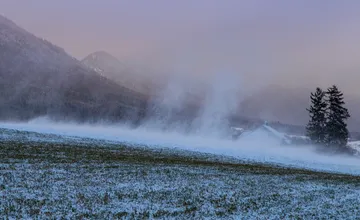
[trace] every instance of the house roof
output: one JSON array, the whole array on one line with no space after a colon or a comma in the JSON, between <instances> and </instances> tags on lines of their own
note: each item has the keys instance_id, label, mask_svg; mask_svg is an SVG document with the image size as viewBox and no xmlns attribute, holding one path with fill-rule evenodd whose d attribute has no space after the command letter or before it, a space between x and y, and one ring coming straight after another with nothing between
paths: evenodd
<instances>
[{"instance_id":1,"label":"house roof","mask_svg":"<svg viewBox=\"0 0 360 220\"><path fill-rule=\"evenodd\" d=\"M289 138L283 133L279 132L270 126L266 123L264 124L259 126L254 129L246 131L240 136L240 139L245 139L250 140L253 138L258 140L259 141L264 138L269 138L269 137L276 141L280 142L278 143L285 142L286 144L290 144L291 142Z\"/></svg>"}]
</instances>

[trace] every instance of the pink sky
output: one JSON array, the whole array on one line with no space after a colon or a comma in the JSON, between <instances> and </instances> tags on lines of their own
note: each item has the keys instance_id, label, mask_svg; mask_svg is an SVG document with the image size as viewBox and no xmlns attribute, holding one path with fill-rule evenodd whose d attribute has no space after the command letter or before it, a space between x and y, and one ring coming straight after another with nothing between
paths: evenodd
<instances>
[{"instance_id":1,"label":"pink sky","mask_svg":"<svg viewBox=\"0 0 360 220\"><path fill-rule=\"evenodd\" d=\"M239 1L233 0L222 1L210 0L190 1L174 1L156 0L152 1L108 0L104 1L94 0L63 0L59 1L41 0L27 1L0 0L0 13L36 35L44 38L62 47L70 54L80 59L92 52L99 50L107 51L125 62L132 62L150 69L166 72L178 71L191 76L206 77L214 72L230 71L240 75L245 83L250 80L256 85L272 83L285 84L292 86L326 86L333 83L337 83L351 93L358 93L358 83L360 76L360 2L355 0L342 1L328 0L314 1L310 0L298 1L275 0L271 1Z\"/></svg>"}]
</instances>

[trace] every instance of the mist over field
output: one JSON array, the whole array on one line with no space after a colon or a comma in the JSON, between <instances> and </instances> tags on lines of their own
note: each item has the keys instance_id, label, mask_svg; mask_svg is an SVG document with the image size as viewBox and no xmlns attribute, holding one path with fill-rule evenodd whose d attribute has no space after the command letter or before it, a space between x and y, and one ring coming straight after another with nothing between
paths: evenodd
<instances>
[{"instance_id":1,"label":"mist over field","mask_svg":"<svg viewBox=\"0 0 360 220\"><path fill-rule=\"evenodd\" d=\"M245 69L240 71L231 65L216 65L206 75L206 80L200 80L196 75L196 69L188 68L192 60L189 51L181 51L189 55L189 59L179 59L167 76L158 78L155 74L151 80L105 51L94 52L79 62L69 56L61 49L44 40L35 37L5 18L2 18L3 32L4 36L24 36L38 46L37 50L15 38L4 38L9 42L3 46L8 51L14 53L13 47L23 46L28 51L18 54L18 64L5 60L2 73L6 89L16 78L19 70L19 76L25 76L21 83L4 90L8 95L3 97L2 126L38 132L52 132L66 135L124 141L127 143L151 146L178 147L182 149L227 155L260 162L279 163L285 165L316 169L325 168L329 171L344 172L350 167L350 173L356 173L359 165L356 159L338 156L335 161L333 155L321 155L313 146L281 146L280 142L287 131L269 131L278 136L279 140L274 140L265 133L258 132L256 126L260 127L268 119L278 118L281 123L280 112L273 116L268 105L277 105L296 115L299 108L305 111L309 103L307 89L297 94L299 100L290 95L291 101L282 102L286 107L276 102L276 97L286 97L296 90L280 89L276 86L259 94L254 90L249 89L250 84L265 83L274 75L271 71L264 75L249 79ZM233 127L245 127L256 130L249 135L233 140ZM27 68L23 69L18 67L25 67L26 62L31 69L40 70L33 76L27 74ZM296 135L304 136L304 129L297 129ZM9 69L15 73L12 77L4 75ZM67 75L63 76L62 71L67 71ZM57 81L51 78L57 76ZM44 82L48 86L41 86ZM248 118L242 115L251 115ZM192 71L195 75L191 77Z\"/></svg>"},{"instance_id":2,"label":"mist over field","mask_svg":"<svg viewBox=\"0 0 360 220\"><path fill-rule=\"evenodd\" d=\"M151 125L147 124L135 128L122 124L111 124L107 123L91 124L86 123L80 124L73 122L55 122L45 117L32 120L27 123L1 123L0 127L5 128L26 131L38 132L40 133L89 138L107 141L114 141L131 145L145 146L149 147L188 150L196 152L200 152L233 157L252 163L261 163L281 166L339 173L346 173L356 175L360 175L360 163L359 159L348 155L337 155L324 153L309 145L283 146L277 141L269 138L267 134L260 131L255 131L250 136L231 141L230 134L224 135L224 130L206 130L196 133L187 133L183 132L182 127L178 125L179 131L175 126L167 130L162 126L157 123Z\"/></svg>"},{"instance_id":3,"label":"mist over field","mask_svg":"<svg viewBox=\"0 0 360 220\"><path fill-rule=\"evenodd\" d=\"M0 0L0 218L11 219L55 218L76 219L223 219L235 218L256 219L360 219L360 93L358 89L359 74L360 4L355 1L311 1L291 2L283 0L223 1L208 0L172 2L162 0L150 1L127 1L107 0L51 1L45 0L17 2L12 0Z\"/></svg>"}]
</instances>

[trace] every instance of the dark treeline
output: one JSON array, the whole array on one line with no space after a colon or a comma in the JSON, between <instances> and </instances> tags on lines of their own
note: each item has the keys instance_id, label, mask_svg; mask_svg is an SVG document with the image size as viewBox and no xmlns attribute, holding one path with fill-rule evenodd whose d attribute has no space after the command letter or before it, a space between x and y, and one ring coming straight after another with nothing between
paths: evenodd
<instances>
[{"instance_id":1,"label":"dark treeline","mask_svg":"<svg viewBox=\"0 0 360 220\"><path fill-rule=\"evenodd\" d=\"M340 149L346 149L347 144L349 137L349 133L346 122L350 115L348 111L344 106L345 105L343 93L337 88L338 87L334 85L325 91L318 87L315 92L311 94L310 98L311 100L311 105L309 109L307 109L310 115L310 119L306 129L307 136L311 139L312 143L321 146L326 147L330 147Z\"/></svg>"}]
</instances>

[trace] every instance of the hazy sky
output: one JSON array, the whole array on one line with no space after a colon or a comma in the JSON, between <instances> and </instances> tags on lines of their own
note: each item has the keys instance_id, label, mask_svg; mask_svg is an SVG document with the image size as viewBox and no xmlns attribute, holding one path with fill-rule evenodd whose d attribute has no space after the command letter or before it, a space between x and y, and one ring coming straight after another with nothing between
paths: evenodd
<instances>
[{"instance_id":1,"label":"hazy sky","mask_svg":"<svg viewBox=\"0 0 360 220\"><path fill-rule=\"evenodd\" d=\"M356 0L341 1L337 0L301 0L297 1L279 0L248 1L188 0L177 1L159 0L148 1L114 0L63 0L59 1L51 0L0 0L0 13L36 35L45 38L62 47L70 54L80 59L97 50L104 50L127 62L136 62L153 69L206 78L213 73L231 72L240 76L244 86L274 83L295 86L310 86L337 83L351 93L359 93L360 71L360 1Z\"/></svg>"}]
</instances>

